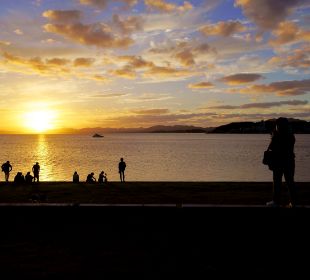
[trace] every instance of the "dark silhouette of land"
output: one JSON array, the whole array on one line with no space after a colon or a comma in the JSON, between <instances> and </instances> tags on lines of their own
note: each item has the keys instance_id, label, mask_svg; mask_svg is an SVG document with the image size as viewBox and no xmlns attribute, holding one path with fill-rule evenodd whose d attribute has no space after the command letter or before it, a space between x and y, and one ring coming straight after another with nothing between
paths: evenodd
<instances>
[{"instance_id":1,"label":"dark silhouette of land","mask_svg":"<svg viewBox=\"0 0 310 280\"><path fill-rule=\"evenodd\" d=\"M103 128L99 127L93 128L73 129L69 129L63 132L71 134L86 134L91 135L95 133L99 133L103 134L108 133L269 133L272 131L276 119L271 119L269 120L264 120L257 122L235 122L223 125L216 127L201 127L189 125L171 125L173 126L159 125L153 126L146 128L141 127L139 128ZM291 118L290 117L289 121L294 133L302 133L306 134L310 133L310 122L303 120Z\"/></svg>"}]
</instances>

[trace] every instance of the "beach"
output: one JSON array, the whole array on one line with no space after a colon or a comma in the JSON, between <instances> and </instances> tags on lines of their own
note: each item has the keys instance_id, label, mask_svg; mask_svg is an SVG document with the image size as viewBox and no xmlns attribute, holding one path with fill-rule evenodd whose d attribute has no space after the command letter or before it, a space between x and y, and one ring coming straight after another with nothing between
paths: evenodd
<instances>
[{"instance_id":1,"label":"beach","mask_svg":"<svg viewBox=\"0 0 310 280\"><path fill-rule=\"evenodd\" d=\"M105 185L63 182L43 182L29 186L15 186L11 183L0 183L0 217L1 221L0 242L0 276L4 279L20 278L43 279L65 278L100 279L107 277L138 277L144 279L157 279L165 277L197 279L201 277L216 279L223 277L244 277L248 279L282 276L299 277L308 271L307 255L310 249L308 240L310 233L308 224L310 215L309 183L297 183L301 204L296 209L265 207L265 202L271 198L272 183L252 182L153 182L109 182ZM287 197L283 186L283 205L285 205ZM35 194L40 194L41 201L33 200Z\"/></svg>"}]
</instances>

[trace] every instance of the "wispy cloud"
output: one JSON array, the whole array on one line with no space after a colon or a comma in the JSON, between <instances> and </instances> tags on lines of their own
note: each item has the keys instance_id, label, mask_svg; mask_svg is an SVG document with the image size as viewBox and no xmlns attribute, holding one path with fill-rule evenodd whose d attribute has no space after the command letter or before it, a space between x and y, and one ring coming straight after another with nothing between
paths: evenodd
<instances>
[{"instance_id":1,"label":"wispy cloud","mask_svg":"<svg viewBox=\"0 0 310 280\"><path fill-rule=\"evenodd\" d=\"M212 109L223 109L227 110L236 109L263 109L275 107L284 106L288 105L291 106L297 106L309 104L307 100L302 101L298 100L288 100L288 101L268 102L254 103L250 103L239 105L227 105L211 106L207 108Z\"/></svg>"}]
</instances>

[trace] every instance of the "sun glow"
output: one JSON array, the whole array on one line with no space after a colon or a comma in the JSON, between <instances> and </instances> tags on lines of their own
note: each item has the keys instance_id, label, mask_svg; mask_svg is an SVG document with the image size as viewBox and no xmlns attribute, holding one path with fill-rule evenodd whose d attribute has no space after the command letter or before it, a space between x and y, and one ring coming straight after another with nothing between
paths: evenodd
<instances>
[{"instance_id":1,"label":"sun glow","mask_svg":"<svg viewBox=\"0 0 310 280\"><path fill-rule=\"evenodd\" d=\"M56 117L56 113L52 111L32 111L34 112L29 112L25 114L24 119L24 123L27 130L29 130L37 132L45 132L49 130L54 128L53 121Z\"/></svg>"}]
</instances>

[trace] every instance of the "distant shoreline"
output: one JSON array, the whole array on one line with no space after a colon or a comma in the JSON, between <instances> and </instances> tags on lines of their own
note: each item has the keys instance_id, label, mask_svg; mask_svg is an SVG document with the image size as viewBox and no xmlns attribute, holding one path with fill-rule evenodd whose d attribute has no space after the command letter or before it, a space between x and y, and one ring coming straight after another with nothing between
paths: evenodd
<instances>
[{"instance_id":1,"label":"distant shoreline","mask_svg":"<svg viewBox=\"0 0 310 280\"><path fill-rule=\"evenodd\" d=\"M103 185L97 184L87 184L83 182L76 184L69 182L49 182L45 181L37 184L17 186L12 183L0 182L0 203L25 203L34 202L41 199L41 202L54 203L92 203L115 204L195 204L236 205L264 205L267 201L271 200L272 194L272 182L128 182L124 183L116 182L109 182ZM310 182L295 182L299 191L299 205L310 205ZM287 190L285 184L283 184L282 195L282 202L284 206L288 201Z\"/></svg>"}]
</instances>

